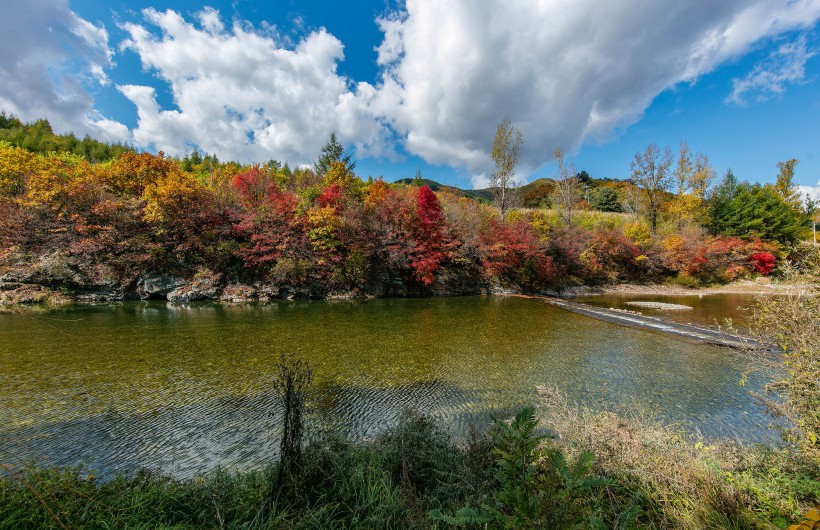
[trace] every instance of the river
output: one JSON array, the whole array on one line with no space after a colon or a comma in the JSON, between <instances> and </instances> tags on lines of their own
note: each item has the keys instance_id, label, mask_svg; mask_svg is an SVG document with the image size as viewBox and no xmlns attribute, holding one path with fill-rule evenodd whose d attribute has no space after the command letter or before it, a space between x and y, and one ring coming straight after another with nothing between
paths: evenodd
<instances>
[{"instance_id":1,"label":"river","mask_svg":"<svg viewBox=\"0 0 820 530\"><path fill-rule=\"evenodd\" d=\"M13 467L32 459L43 465L85 464L105 476L145 467L183 478L218 468L245 469L262 465L276 453L279 407L271 387L279 356L286 352L308 361L316 374L311 402L313 423L341 431L354 438L369 438L395 422L403 410L412 408L442 419L459 436L473 423L486 426L490 414L503 414L524 403L537 403L536 385L554 385L581 403L621 411L644 409L712 437L730 437L749 442L773 440L766 413L748 394L763 387L759 376L753 375L745 387L739 384L749 359L739 352L650 331L611 324L532 300L509 296L355 301L307 301L241 306L210 304L176 306L158 302L133 302L105 305L77 305L46 312L0 313L0 461Z\"/></svg>"}]
</instances>

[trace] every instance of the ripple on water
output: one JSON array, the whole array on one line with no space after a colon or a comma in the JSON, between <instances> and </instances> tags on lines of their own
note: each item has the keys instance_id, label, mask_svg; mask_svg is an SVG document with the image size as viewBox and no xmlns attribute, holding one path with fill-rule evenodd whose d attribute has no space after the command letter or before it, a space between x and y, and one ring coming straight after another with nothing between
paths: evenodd
<instances>
[{"instance_id":1,"label":"ripple on water","mask_svg":"<svg viewBox=\"0 0 820 530\"><path fill-rule=\"evenodd\" d=\"M536 401L536 385L554 385L581 402L613 409L645 408L713 436L730 436L753 441L770 440L767 415L746 393L763 385L753 378L744 389L738 385L746 361L730 351L598 321L527 299L473 297L456 299L386 300L337 304L322 302L296 303L259 307L198 306L170 309L163 305L131 303L110 307L74 307L53 315L47 322L0 316L0 402L10 406L0 408L0 459L15 466L34 458L46 465L84 464L106 476L145 467L183 478L220 468L243 469L259 467L277 457L281 409L271 387L280 353L294 353L315 367L312 426L331 429L359 440L371 439L396 422L407 407L443 420L458 435L466 433L471 423L486 424L491 413L502 415L521 404Z\"/></svg>"}]
</instances>

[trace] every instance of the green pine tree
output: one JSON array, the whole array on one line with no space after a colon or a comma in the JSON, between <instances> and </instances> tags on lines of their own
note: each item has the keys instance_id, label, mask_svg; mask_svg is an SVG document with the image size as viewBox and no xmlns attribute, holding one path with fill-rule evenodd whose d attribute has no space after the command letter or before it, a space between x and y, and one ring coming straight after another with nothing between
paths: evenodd
<instances>
[{"instance_id":1,"label":"green pine tree","mask_svg":"<svg viewBox=\"0 0 820 530\"><path fill-rule=\"evenodd\" d=\"M328 143L321 149L321 153L314 165L314 171L319 175L324 175L330 169L332 162L343 162L348 170L352 172L355 168L356 163L352 159L350 154L346 154L344 147L337 139L335 131L331 131Z\"/></svg>"}]
</instances>

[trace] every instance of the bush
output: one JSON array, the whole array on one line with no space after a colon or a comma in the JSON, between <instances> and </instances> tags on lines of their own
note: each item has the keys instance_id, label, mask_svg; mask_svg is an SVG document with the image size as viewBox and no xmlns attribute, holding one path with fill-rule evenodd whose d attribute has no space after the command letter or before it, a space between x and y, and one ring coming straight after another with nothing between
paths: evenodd
<instances>
[{"instance_id":1,"label":"bush","mask_svg":"<svg viewBox=\"0 0 820 530\"><path fill-rule=\"evenodd\" d=\"M698 529L705 528L767 528L770 522L798 521L817 499L818 485L808 477L816 476L820 469L788 449L747 448L727 442L708 443L674 427L666 425L639 411L627 418L608 412L598 412L572 404L558 390L541 387L539 391L547 414L546 423L556 435L560 448L570 457L592 450L597 456L597 473L614 481L608 492L611 505L604 513L621 515L618 519L606 520L610 528L627 517L636 527Z\"/></svg>"},{"instance_id":2,"label":"bush","mask_svg":"<svg viewBox=\"0 0 820 530\"><path fill-rule=\"evenodd\" d=\"M820 289L814 284L787 283L787 290L757 300L755 305L752 326L757 335L766 341L773 340L783 355L782 362L769 363L759 360L755 366L767 372L773 381L765 388L775 399L764 399L770 409L787 419L789 426L783 430L784 439L798 447L809 460L820 468L820 326L817 319L820 314Z\"/></svg>"}]
</instances>

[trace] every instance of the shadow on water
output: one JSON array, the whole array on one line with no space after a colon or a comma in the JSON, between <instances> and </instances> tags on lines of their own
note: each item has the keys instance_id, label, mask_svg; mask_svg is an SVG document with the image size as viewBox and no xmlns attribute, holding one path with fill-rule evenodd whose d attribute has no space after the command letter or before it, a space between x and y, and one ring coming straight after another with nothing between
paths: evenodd
<instances>
[{"instance_id":1,"label":"shadow on water","mask_svg":"<svg viewBox=\"0 0 820 530\"><path fill-rule=\"evenodd\" d=\"M8 431L0 435L0 454L4 463L13 467L20 467L33 458L39 464L60 466L82 464L108 478L143 467L185 479L217 469L248 469L260 467L278 458L282 419L282 405L274 393L221 398L180 407L169 407L144 414L129 414L112 411L106 413ZM311 395L310 431L334 431L355 440L370 440L398 423L402 413L409 409L446 421L457 436L467 434L470 425L486 424L492 414L505 414L510 410L478 410L479 400L451 384L439 380L392 388L377 389L352 386L315 388Z\"/></svg>"},{"instance_id":2,"label":"shadow on water","mask_svg":"<svg viewBox=\"0 0 820 530\"><path fill-rule=\"evenodd\" d=\"M523 404L537 403L537 385L555 386L577 402L616 411L646 409L712 437L730 437L752 442L773 440L767 414L747 393L762 388L763 381L753 375L745 388L738 385L748 360L730 350L587 318L533 300L481 297L451 299L377 300L362 302L306 302L240 307L203 304L181 307L152 303L127 303L111 306L71 307L50 315L49 323L0 314L0 462L18 465L33 458L46 465L85 464L107 476L145 466L182 478L217 468L246 469L267 463L278 452L279 406L271 390L279 354L292 352L314 368L313 419L317 428L328 428L356 439L373 438L408 407L443 420L457 436L466 433L470 424L486 425L492 413L501 415Z\"/></svg>"}]
</instances>

